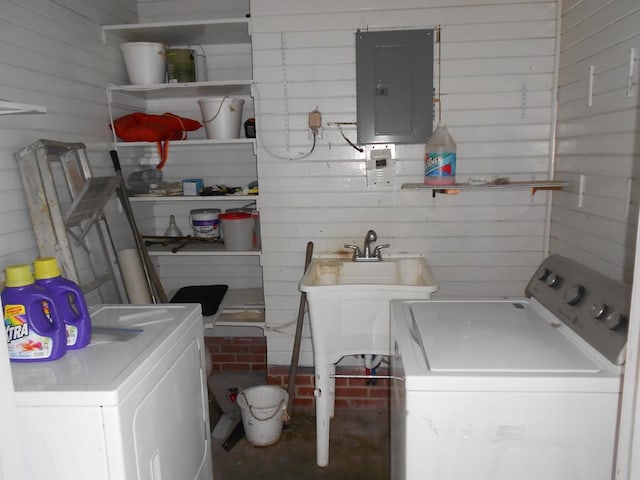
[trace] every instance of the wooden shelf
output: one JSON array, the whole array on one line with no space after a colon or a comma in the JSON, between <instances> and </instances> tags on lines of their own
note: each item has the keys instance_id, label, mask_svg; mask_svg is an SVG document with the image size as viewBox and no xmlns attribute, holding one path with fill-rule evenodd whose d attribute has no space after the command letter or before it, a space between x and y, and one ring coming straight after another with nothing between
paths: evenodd
<instances>
[{"instance_id":1,"label":"wooden shelf","mask_svg":"<svg viewBox=\"0 0 640 480\"><path fill-rule=\"evenodd\" d=\"M0 115L21 114L39 114L46 113L47 109L43 106L26 104L18 103L4 100L0 100Z\"/></svg>"},{"instance_id":2,"label":"wooden shelf","mask_svg":"<svg viewBox=\"0 0 640 480\"><path fill-rule=\"evenodd\" d=\"M130 196L129 199L131 203L146 202L156 203L193 202L224 202L233 201L258 202L258 195L227 195L225 196Z\"/></svg>"},{"instance_id":3,"label":"wooden shelf","mask_svg":"<svg viewBox=\"0 0 640 480\"><path fill-rule=\"evenodd\" d=\"M242 44L251 47L251 18L222 18L185 21L108 25L102 26L102 38L104 43L117 44L127 42L160 42L170 47L191 47L196 46ZM106 91L110 118L113 118L113 106L117 106L117 112L135 110L149 112L159 110L164 101L188 106L192 110L197 110L198 98L228 96L243 97L250 102L254 94L254 83L252 79L243 78L234 80L179 83L163 83L151 85L123 85L107 84ZM216 315L204 317L205 328L211 328L215 325L244 326L264 326L264 296L262 288L227 290ZM226 251L222 242L192 240L185 244L182 239L165 245L153 244L147 246L148 255L155 257L241 257L250 256L259 258L262 252L258 249L247 251ZM243 138L219 140L210 140L194 133L194 139L170 142L170 149L182 148L200 154L203 150L218 151L248 152L252 149L256 156L256 140ZM195 206L194 202L207 205L220 205L219 202L227 202L227 206L234 206L228 202L249 203L258 201L258 195L244 195L222 196L130 196L130 202L138 204L162 203L165 208L169 203L190 202L182 207ZM115 139L116 149L157 148L155 142L123 142ZM159 237L149 236L143 239L154 242L163 240ZM212 169L215 175L215 165Z\"/></svg>"},{"instance_id":4,"label":"wooden shelf","mask_svg":"<svg viewBox=\"0 0 640 480\"><path fill-rule=\"evenodd\" d=\"M227 18L221 19L167 22L155 22L132 24L106 25L102 27L103 42L106 43L108 33L116 35L120 39L127 42L143 41L160 42L170 45L207 44L227 44L250 43L250 18Z\"/></svg>"},{"instance_id":5,"label":"wooden shelf","mask_svg":"<svg viewBox=\"0 0 640 480\"><path fill-rule=\"evenodd\" d=\"M251 96L253 80L231 80L229 81L187 82L183 83L163 83L147 85L119 85L111 84L107 85L107 94L110 99L113 92L117 92L145 100L194 98L216 96Z\"/></svg>"},{"instance_id":6,"label":"wooden shelf","mask_svg":"<svg viewBox=\"0 0 640 480\"><path fill-rule=\"evenodd\" d=\"M261 256L261 251L257 249L244 251L226 251L222 242L214 242L192 241L186 244L178 243L171 243L165 246L161 245L147 245L147 251L150 256ZM171 250L175 248L175 253Z\"/></svg>"},{"instance_id":7,"label":"wooden shelf","mask_svg":"<svg viewBox=\"0 0 640 480\"><path fill-rule=\"evenodd\" d=\"M182 140L176 140L170 141L170 148L175 148L201 146L237 145L255 145L255 138L240 138L238 139L204 139ZM118 141L117 144L118 148L136 148L138 147L157 148L156 142L146 142L142 141L132 142L128 142Z\"/></svg>"},{"instance_id":8,"label":"wooden shelf","mask_svg":"<svg viewBox=\"0 0 640 480\"><path fill-rule=\"evenodd\" d=\"M526 188L531 190L531 195L534 195L537 191L544 190L560 190L564 187L569 185L569 182L555 181L511 181L507 183L459 183L448 185L426 185L422 183L406 183L402 185L401 189L431 190L433 198L438 194L457 194L462 191L477 190L502 190L521 189Z\"/></svg>"},{"instance_id":9,"label":"wooden shelf","mask_svg":"<svg viewBox=\"0 0 640 480\"><path fill-rule=\"evenodd\" d=\"M204 317L205 329L217 326L241 326L264 327L265 322L264 313L264 296L262 288L248 288L246 289L231 289L227 291L215 315Z\"/></svg>"}]
</instances>

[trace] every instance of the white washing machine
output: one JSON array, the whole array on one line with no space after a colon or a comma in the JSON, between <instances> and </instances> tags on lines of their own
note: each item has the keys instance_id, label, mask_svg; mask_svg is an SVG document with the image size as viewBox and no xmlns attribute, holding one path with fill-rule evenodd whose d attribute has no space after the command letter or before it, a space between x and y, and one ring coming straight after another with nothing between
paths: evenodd
<instances>
[{"instance_id":1,"label":"white washing machine","mask_svg":"<svg viewBox=\"0 0 640 480\"><path fill-rule=\"evenodd\" d=\"M81 350L69 350L61 359L52 362L12 364L19 427L23 435L25 462L29 478L64 480L213 480L201 306L171 304L150 306L104 305L91 307L93 332L90 344Z\"/></svg>"},{"instance_id":2,"label":"white washing machine","mask_svg":"<svg viewBox=\"0 0 640 480\"><path fill-rule=\"evenodd\" d=\"M543 480L605 480L614 477L614 455L626 338L626 322L630 299L630 289L564 257L554 255L545 260L529 283L525 297L494 300L462 299L440 299L391 302L391 393L391 478L395 480Z\"/></svg>"}]
</instances>

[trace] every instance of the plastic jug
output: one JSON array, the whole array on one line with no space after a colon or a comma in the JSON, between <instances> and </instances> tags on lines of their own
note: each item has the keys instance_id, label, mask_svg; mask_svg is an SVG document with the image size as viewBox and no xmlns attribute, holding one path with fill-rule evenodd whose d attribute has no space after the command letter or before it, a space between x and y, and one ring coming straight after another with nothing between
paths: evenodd
<instances>
[{"instance_id":1,"label":"plastic jug","mask_svg":"<svg viewBox=\"0 0 640 480\"><path fill-rule=\"evenodd\" d=\"M424 158L425 168L424 184L428 185L450 185L455 183L456 167L456 152L457 148L456 144L445 125L441 123L435 130L425 145L425 154Z\"/></svg>"},{"instance_id":2,"label":"plastic jug","mask_svg":"<svg viewBox=\"0 0 640 480\"><path fill-rule=\"evenodd\" d=\"M66 333L64 323L60 319L54 298L47 289L35 283L34 277L29 265L16 265L5 268L5 286L1 294L10 361L21 362L52 361L65 355L67 348Z\"/></svg>"},{"instance_id":3,"label":"plastic jug","mask_svg":"<svg viewBox=\"0 0 640 480\"><path fill-rule=\"evenodd\" d=\"M230 251L248 251L254 249L254 229L255 219L251 213L239 211L227 212L219 216L223 235L225 250Z\"/></svg>"},{"instance_id":4,"label":"plastic jug","mask_svg":"<svg viewBox=\"0 0 640 480\"><path fill-rule=\"evenodd\" d=\"M91 319L83 293L78 285L74 282L61 276L57 259L53 257L37 258L33 263L35 280L36 284L46 288L52 296L66 329L66 343L68 349L80 349L89 344L91 337Z\"/></svg>"}]
</instances>

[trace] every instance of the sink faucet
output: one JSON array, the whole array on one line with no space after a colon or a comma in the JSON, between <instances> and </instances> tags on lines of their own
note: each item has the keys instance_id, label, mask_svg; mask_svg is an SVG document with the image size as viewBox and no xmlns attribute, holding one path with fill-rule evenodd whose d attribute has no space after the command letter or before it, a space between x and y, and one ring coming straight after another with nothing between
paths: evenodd
<instances>
[{"instance_id":1,"label":"sink faucet","mask_svg":"<svg viewBox=\"0 0 640 480\"><path fill-rule=\"evenodd\" d=\"M381 249L390 247L391 244L377 245L372 253L371 248L372 244L377 240L377 233L373 230L369 230L365 236L364 247L362 253L359 247L355 245L346 244L343 246L354 250L353 257L353 261L382 261Z\"/></svg>"},{"instance_id":2,"label":"sink faucet","mask_svg":"<svg viewBox=\"0 0 640 480\"><path fill-rule=\"evenodd\" d=\"M366 235L364 241L364 257L366 258L370 258L371 256L371 244L377 240L377 235L375 231L373 230L369 230Z\"/></svg>"}]
</instances>

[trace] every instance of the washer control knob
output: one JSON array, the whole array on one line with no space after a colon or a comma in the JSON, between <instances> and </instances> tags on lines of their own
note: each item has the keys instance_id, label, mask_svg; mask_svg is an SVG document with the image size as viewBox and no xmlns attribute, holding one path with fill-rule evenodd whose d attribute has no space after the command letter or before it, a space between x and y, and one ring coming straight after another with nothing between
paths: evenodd
<instances>
[{"instance_id":1,"label":"washer control knob","mask_svg":"<svg viewBox=\"0 0 640 480\"><path fill-rule=\"evenodd\" d=\"M578 303L582 297L584 293L584 287L578 284L574 284L569 287L564 293L563 298L568 305L574 305Z\"/></svg>"},{"instance_id":2,"label":"washer control knob","mask_svg":"<svg viewBox=\"0 0 640 480\"><path fill-rule=\"evenodd\" d=\"M591 314L594 319L602 319L608 308L606 304L602 303L597 303L591 306Z\"/></svg>"},{"instance_id":3,"label":"washer control knob","mask_svg":"<svg viewBox=\"0 0 640 480\"><path fill-rule=\"evenodd\" d=\"M550 287L554 288L560 285L560 277L556 273L550 272L548 276L546 277L545 284Z\"/></svg>"},{"instance_id":4,"label":"washer control knob","mask_svg":"<svg viewBox=\"0 0 640 480\"><path fill-rule=\"evenodd\" d=\"M607 316L605 321L606 325L609 330L615 330L621 326L625 323L626 319L620 312L613 312Z\"/></svg>"},{"instance_id":5,"label":"washer control knob","mask_svg":"<svg viewBox=\"0 0 640 480\"><path fill-rule=\"evenodd\" d=\"M542 267L538 270L537 275L537 279L540 281L545 281L549 274L551 273L549 269L545 267Z\"/></svg>"}]
</instances>

